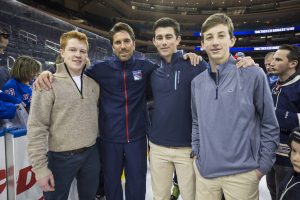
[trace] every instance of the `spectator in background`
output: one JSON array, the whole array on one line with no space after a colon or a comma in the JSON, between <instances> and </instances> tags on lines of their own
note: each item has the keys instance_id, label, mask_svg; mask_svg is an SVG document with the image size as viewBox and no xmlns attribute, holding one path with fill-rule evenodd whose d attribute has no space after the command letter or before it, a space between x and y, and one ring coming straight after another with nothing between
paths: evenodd
<instances>
[{"instance_id":1,"label":"spectator in background","mask_svg":"<svg viewBox=\"0 0 300 200\"><path fill-rule=\"evenodd\" d=\"M10 73L11 77L5 84L2 89L5 93L15 97L21 100L22 100L23 105L26 109L29 112L32 93L32 89L30 85L30 83L36 76L41 70L41 63L34 59L28 56L21 56L16 59L16 60Z\"/></svg>"},{"instance_id":2,"label":"spectator in background","mask_svg":"<svg viewBox=\"0 0 300 200\"><path fill-rule=\"evenodd\" d=\"M7 31L4 28L0 27L0 54L1 58L4 53L6 48L9 42L9 35ZM7 67L1 66L0 67L0 89L2 88L4 84L8 81L10 76L9 77L9 72Z\"/></svg>"},{"instance_id":3,"label":"spectator in background","mask_svg":"<svg viewBox=\"0 0 300 200\"><path fill-rule=\"evenodd\" d=\"M296 127L292 132L289 137L288 144L291 150L289 154L290 160L293 166L293 171L292 173L287 175L281 183L280 182L278 196L276 200L299 200L300 192L300 127Z\"/></svg>"},{"instance_id":4,"label":"spectator in background","mask_svg":"<svg viewBox=\"0 0 300 200\"><path fill-rule=\"evenodd\" d=\"M271 63L273 59L273 57L275 53L276 52L270 52L266 54L264 59L264 63L267 73L268 80L271 87L278 79L278 76L273 74L272 72Z\"/></svg>"},{"instance_id":5,"label":"spectator in background","mask_svg":"<svg viewBox=\"0 0 300 200\"><path fill-rule=\"evenodd\" d=\"M240 58L244 58L245 56L246 55L242 52L237 52L233 57L237 60Z\"/></svg>"},{"instance_id":6,"label":"spectator in background","mask_svg":"<svg viewBox=\"0 0 300 200\"><path fill-rule=\"evenodd\" d=\"M88 40L85 34L75 31L70 31L62 35L60 39L61 53L65 63L57 64L52 85L52 90L40 92L34 92L31 110L28 121L28 150L29 158L36 176L37 182L44 192L44 196L45 200L67 200L71 184L76 176L79 199L86 200L94 200L98 186L100 166L99 153L96 143L98 128L98 115L99 85L93 80L83 73L86 63L88 48Z\"/></svg>"},{"instance_id":7,"label":"spectator in background","mask_svg":"<svg viewBox=\"0 0 300 200\"><path fill-rule=\"evenodd\" d=\"M294 128L300 126L299 115L300 117L300 75L298 75L297 70L300 64L300 51L298 47L290 45L285 45L280 46L273 56L273 59L271 63L271 72L279 77L278 81L272 85L271 89L276 115L280 128L280 141L279 148L276 154L276 162L267 175L267 185L270 191L271 196L273 200L278 199L278 188L280 183L286 175L293 171L291 162L288 156L290 151L288 144L289 135Z\"/></svg>"},{"instance_id":8,"label":"spectator in background","mask_svg":"<svg viewBox=\"0 0 300 200\"><path fill-rule=\"evenodd\" d=\"M11 119L15 116L16 110L19 104L23 102L19 99L14 97L7 94L6 94L0 90L0 119Z\"/></svg>"}]
</instances>

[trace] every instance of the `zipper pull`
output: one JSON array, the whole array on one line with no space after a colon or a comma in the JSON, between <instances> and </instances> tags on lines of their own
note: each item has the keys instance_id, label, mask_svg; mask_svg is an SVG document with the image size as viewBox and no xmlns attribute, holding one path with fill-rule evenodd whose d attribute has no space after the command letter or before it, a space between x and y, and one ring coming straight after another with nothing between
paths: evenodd
<instances>
[{"instance_id":1,"label":"zipper pull","mask_svg":"<svg viewBox=\"0 0 300 200\"><path fill-rule=\"evenodd\" d=\"M174 79L175 77L174 82L174 89L177 90L177 71L175 71L175 75Z\"/></svg>"}]
</instances>

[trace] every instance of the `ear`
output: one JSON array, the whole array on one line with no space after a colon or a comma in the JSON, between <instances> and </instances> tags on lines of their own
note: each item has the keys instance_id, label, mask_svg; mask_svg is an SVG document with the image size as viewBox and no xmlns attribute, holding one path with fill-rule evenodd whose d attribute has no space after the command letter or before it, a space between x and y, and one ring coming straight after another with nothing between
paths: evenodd
<instances>
[{"instance_id":1,"label":"ear","mask_svg":"<svg viewBox=\"0 0 300 200\"><path fill-rule=\"evenodd\" d=\"M136 44L134 40L133 42L133 50L135 50L135 49Z\"/></svg>"},{"instance_id":2,"label":"ear","mask_svg":"<svg viewBox=\"0 0 300 200\"><path fill-rule=\"evenodd\" d=\"M296 68L297 64L298 66L298 61L297 60L293 60L289 62L290 64L291 69L292 68Z\"/></svg>"},{"instance_id":3,"label":"ear","mask_svg":"<svg viewBox=\"0 0 300 200\"><path fill-rule=\"evenodd\" d=\"M231 40L230 47L233 47L236 41L236 37L234 36L229 40Z\"/></svg>"},{"instance_id":4,"label":"ear","mask_svg":"<svg viewBox=\"0 0 300 200\"><path fill-rule=\"evenodd\" d=\"M201 46L202 50L207 50L205 48L204 41L201 40Z\"/></svg>"},{"instance_id":5,"label":"ear","mask_svg":"<svg viewBox=\"0 0 300 200\"><path fill-rule=\"evenodd\" d=\"M176 38L177 42L177 44L178 46L181 41L181 36L180 35Z\"/></svg>"},{"instance_id":6,"label":"ear","mask_svg":"<svg viewBox=\"0 0 300 200\"><path fill-rule=\"evenodd\" d=\"M155 38L153 36L152 41L153 43L156 48L156 46L157 44Z\"/></svg>"},{"instance_id":7,"label":"ear","mask_svg":"<svg viewBox=\"0 0 300 200\"><path fill-rule=\"evenodd\" d=\"M62 49L60 49L60 54L63 59L64 57L64 53L66 52Z\"/></svg>"}]
</instances>

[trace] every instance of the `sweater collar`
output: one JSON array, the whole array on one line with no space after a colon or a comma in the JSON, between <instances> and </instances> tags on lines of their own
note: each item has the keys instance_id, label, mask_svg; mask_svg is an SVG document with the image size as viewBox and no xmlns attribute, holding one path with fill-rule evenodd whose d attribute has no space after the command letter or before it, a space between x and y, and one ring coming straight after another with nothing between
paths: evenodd
<instances>
[{"instance_id":1,"label":"sweater collar","mask_svg":"<svg viewBox=\"0 0 300 200\"><path fill-rule=\"evenodd\" d=\"M53 75L59 77L64 78L68 77L68 74L65 68L65 63L58 63L60 64L56 64L56 73Z\"/></svg>"},{"instance_id":2,"label":"sweater collar","mask_svg":"<svg viewBox=\"0 0 300 200\"><path fill-rule=\"evenodd\" d=\"M278 83L279 85L283 85L291 81L297 76L299 75L298 72L296 72L290 76L287 80L283 81L280 81L278 78Z\"/></svg>"},{"instance_id":3,"label":"sweater collar","mask_svg":"<svg viewBox=\"0 0 300 200\"><path fill-rule=\"evenodd\" d=\"M217 65L217 70L220 76L221 75L226 74L231 71L231 70L236 69L236 65L237 61L236 58L235 60L231 54L227 61L223 64ZM208 71L211 73L213 73L211 69L211 65L209 63L208 66Z\"/></svg>"},{"instance_id":4,"label":"sweater collar","mask_svg":"<svg viewBox=\"0 0 300 200\"><path fill-rule=\"evenodd\" d=\"M130 58L130 59L126 61L122 61L118 58L116 54L113 53L113 57L112 55L113 61L118 62L123 64L127 64L125 65L130 66L134 64L136 59L136 55L133 54Z\"/></svg>"},{"instance_id":5,"label":"sweater collar","mask_svg":"<svg viewBox=\"0 0 300 200\"><path fill-rule=\"evenodd\" d=\"M179 59L183 59L183 54L184 54L183 50L179 50L177 51L176 52L172 54L171 61L170 63L167 63L165 59L161 57L161 62L160 66L162 67L163 66L173 66L171 65Z\"/></svg>"},{"instance_id":6,"label":"sweater collar","mask_svg":"<svg viewBox=\"0 0 300 200\"><path fill-rule=\"evenodd\" d=\"M69 75L67 69L66 69L67 67L65 63L59 63L61 64L57 64L56 67L56 74L55 72L54 76L64 78L69 77ZM84 66L83 71L85 68Z\"/></svg>"}]
</instances>

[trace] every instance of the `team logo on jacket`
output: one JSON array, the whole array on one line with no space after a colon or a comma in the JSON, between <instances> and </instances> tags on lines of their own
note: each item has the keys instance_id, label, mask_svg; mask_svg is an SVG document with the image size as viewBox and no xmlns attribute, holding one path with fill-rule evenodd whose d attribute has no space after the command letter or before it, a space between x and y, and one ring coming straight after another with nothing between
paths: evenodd
<instances>
[{"instance_id":1,"label":"team logo on jacket","mask_svg":"<svg viewBox=\"0 0 300 200\"><path fill-rule=\"evenodd\" d=\"M13 88L9 88L8 90L5 90L5 93L11 95L11 96L15 96L15 92Z\"/></svg>"},{"instance_id":2,"label":"team logo on jacket","mask_svg":"<svg viewBox=\"0 0 300 200\"><path fill-rule=\"evenodd\" d=\"M135 70L137 71L132 71L133 76L135 81L141 80L143 77L142 71L140 70Z\"/></svg>"}]
</instances>

